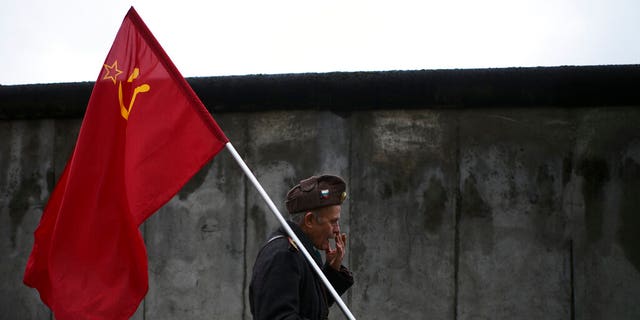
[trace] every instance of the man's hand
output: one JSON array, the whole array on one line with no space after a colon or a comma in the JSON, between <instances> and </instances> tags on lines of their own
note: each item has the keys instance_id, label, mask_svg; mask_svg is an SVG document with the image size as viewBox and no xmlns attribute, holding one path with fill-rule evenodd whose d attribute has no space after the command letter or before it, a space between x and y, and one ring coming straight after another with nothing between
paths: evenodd
<instances>
[{"instance_id":1,"label":"man's hand","mask_svg":"<svg viewBox=\"0 0 640 320\"><path fill-rule=\"evenodd\" d=\"M334 269L338 271L340 270L346 249L345 250L346 242L346 232L335 236L336 249L329 248L326 252L325 250L327 263Z\"/></svg>"}]
</instances>

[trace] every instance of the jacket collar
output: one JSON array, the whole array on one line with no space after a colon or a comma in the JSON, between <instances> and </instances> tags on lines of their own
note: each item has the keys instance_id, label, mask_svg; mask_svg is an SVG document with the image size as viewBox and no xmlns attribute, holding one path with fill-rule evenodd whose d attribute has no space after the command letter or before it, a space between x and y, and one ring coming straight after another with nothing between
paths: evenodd
<instances>
[{"instance_id":1,"label":"jacket collar","mask_svg":"<svg viewBox=\"0 0 640 320\"><path fill-rule=\"evenodd\" d=\"M322 266L322 262L320 253L314 246L312 242L302 230L298 225L291 221L287 221L288 224L293 231L300 240L319 266ZM287 233L282 226L278 228L278 233L288 237Z\"/></svg>"}]
</instances>

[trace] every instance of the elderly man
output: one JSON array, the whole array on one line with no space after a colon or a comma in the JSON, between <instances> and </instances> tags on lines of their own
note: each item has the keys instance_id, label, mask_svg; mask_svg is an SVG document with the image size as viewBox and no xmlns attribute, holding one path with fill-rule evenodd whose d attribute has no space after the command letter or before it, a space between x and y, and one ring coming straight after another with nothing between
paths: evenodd
<instances>
[{"instance_id":1,"label":"elderly man","mask_svg":"<svg viewBox=\"0 0 640 320\"><path fill-rule=\"evenodd\" d=\"M328 307L335 301L296 245L281 227L271 235L260 251L254 265L249 295L251 311L255 319L326 319L328 315ZM311 177L302 181L287 193L286 207L291 216L289 225L323 271L328 280L340 295L353 285L353 277L347 268L341 264L345 253L346 234L340 232L339 222L341 211L341 205L346 198L346 184L340 177L329 175ZM326 260L323 265L319 250L325 251ZM331 248L330 239L335 239L335 248Z\"/></svg>"}]
</instances>

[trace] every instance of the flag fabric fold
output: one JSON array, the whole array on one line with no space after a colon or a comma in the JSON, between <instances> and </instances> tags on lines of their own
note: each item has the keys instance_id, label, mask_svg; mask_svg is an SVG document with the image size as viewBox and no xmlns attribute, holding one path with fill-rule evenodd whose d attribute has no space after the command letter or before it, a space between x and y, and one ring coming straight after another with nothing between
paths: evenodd
<instances>
[{"instance_id":1,"label":"flag fabric fold","mask_svg":"<svg viewBox=\"0 0 640 320\"><path fill-rule=\"evenodd\" d=\"M148 289L147 259L145 245L137 227L174 196L185 183L228 142L227 138L132 7L125 17L102 67L92 92L74 150L45 208L39 225L34 234L35 242L25 270L24 283L38 290L42 301L50 307L57 319L128 319L133 315Z\"/></svg>"}]
</instances>

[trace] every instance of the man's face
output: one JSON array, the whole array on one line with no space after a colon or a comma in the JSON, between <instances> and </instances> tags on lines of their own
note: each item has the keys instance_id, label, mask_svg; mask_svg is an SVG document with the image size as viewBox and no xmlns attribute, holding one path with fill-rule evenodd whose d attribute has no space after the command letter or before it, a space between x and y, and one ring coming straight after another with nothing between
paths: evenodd
<instances>
[{"instance_id":1,"label":"man's face","mask_svg":"<svg viewBox=\"0 0 640 320\"><path fill-rule=\"evenodd\" d=\"M341 206L337 205L334 205L318 209L318 219L310 219L311 221L307 229L307 236L310 238L314 245L319 250L329 250L329 240L334 238L341 233L340 232L339 222L341 211Z\"/></svg>"}]
</instances>

